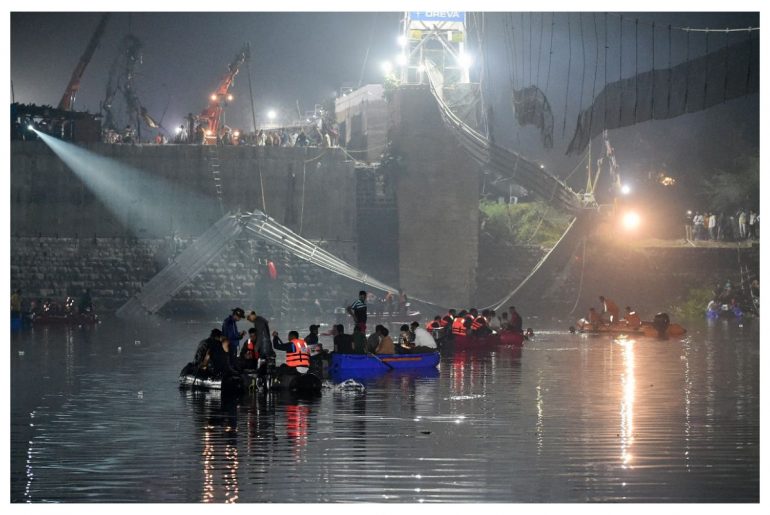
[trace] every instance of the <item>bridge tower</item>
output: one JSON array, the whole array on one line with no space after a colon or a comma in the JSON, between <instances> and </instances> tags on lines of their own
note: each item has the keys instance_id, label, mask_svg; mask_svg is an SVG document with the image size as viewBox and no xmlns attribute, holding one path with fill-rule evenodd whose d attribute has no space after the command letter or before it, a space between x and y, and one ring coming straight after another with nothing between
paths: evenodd
<instances>
[{"instance_id":1,"label":"bridge tower","mask_svg":"<svg viewBox=\"0 0 770 515\"><path fill-rule=\"evenodd\" d=\"M402 21L402 33L399 38L401 53L397 56L398 74L401 84L427 84L426 61L431 61L442 73L445 84L468 83L471 58L465 51L466 35L465 11L425 11L423 12L405 12Z\"/></svg>"}]
</instances>

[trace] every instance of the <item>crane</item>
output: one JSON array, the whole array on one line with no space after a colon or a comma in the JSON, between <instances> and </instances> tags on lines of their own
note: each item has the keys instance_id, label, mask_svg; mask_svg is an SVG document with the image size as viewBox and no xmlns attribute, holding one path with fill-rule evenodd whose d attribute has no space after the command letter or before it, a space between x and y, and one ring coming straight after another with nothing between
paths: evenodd
<instances>
[{"instance_id":1,"label":"crane","mask_svg":"<svg viewBox=\"0 0 770 515\"><path fill-rule=\"evenodd\" d=\"M80 81L100 41L103 34L110 14L105 12L100 20L86 48L73 72L66 89L58 105L58 109L66 111L71 111L80 85Z\"/></svg>"},{"instance_id":2,"label":"crane","mask_svg":"<svg viewBox=\"0 0 770 515\"><path fill-rule=\"evenodd\" d=\"M216 89L211 95L208 106L202 111L198 118L204 130L204 144L215 144L216 142L219 129L224 108L227 102L232 100L232 96L229 91L238 72L240 67L250 56L250 48L248 43L246 43L232 61L229 65L228 70L219 83Z\"/></svg>"}]
</instances>

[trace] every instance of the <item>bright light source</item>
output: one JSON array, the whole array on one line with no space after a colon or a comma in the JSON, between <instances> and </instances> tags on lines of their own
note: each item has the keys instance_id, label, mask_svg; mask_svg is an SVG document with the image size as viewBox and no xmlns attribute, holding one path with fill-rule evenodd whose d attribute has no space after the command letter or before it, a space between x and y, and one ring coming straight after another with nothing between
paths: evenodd
<instances>
[{"instance_id":1,"label":"bright light source","mask_svg":"<svg viewBox=\"0 0 770 515\"><path fill-rule=\"evenodd\" d=\"M545 169L545 165L544 164L540 164L540 168L543 169Z\"/></svg>"},{"instance_id":2,"label":"bright light source","mask_svg":"<svg viewBox=\"0 0 770 515\"><path fill-rule=\"evenodd\" d=\"M423 73L425 70L426 69L424 64L420 64L417 69L421 73Z\"/></svg>"},{"instance_id":3,"label":"bright light source","mask_svg":"<svg viewBox=\"0 0 770 515\"><path fill-rule=\"evenodd\" d=\"M381 64L381 65L383 72L387 75L389 75L393 70L393 66L391 62L390 61L386 61Z\"/></svg>"},{"instance_id":4,"label":"bright light source","mask_svg":"<svg viewBox=\"0 0 770 515\"><path fill-rule=\"evenodd\" d=\"M210 98L211 98L212 101L216 101L217 100L217 96L216 94L212 94Z\"/></svg>"},{"instance_id":5,"label":"bright light source","mask_svg":"<svg viewBox=\"0 0 770 515\"><path fill-rule=\"evenodd\" d=\"M208 130L205 130L205 134L206 136L210 136L212 135L212 131L210 129L206 129Z\"/></svg>"},{"instance_id":6,"label":"bright light source","mask_svg":"<svg viewBox=\"0 0 770 515\"><path fill-rule=\"evenodd\" d=\"M404 35L400 35L399 37L398 35L397 41L400 46L406 46L406 45L408 41L406 36Z\"/></svg>"},{"instance_id":7,"label":"bright light source","mask_svg":"<svg viewBox=\"0 0 770 515\"><path fill-rule=\"evenodd\" d=\"M178 135L182 130L182 128L181 127L177 127L175 130L175 131Z\"/></svg>"},{"instance_id":8,"label":"bright light source","mask_svg":"<svg viewBox=\"0 0 770 515\"><path fill-rule=\"evenodd\" d=\"M234 131L233 136L236 138L238 138L240 134L240 132L238 131Z\"/></svg>"},{"instance_id":9,"label":"bright light source","mask_svg":"<svg viewBox=\"0 0 770 515\"><path fill-rule=\"evenodd\" d=\"M622 221L623 227L627 230L634 230L638 228L641 222L640 216L635 212L628 212L624 214Z\"/></svg>"},{"instance_id":10,"label":"bright light source","mask_svg":"<svg viewBox=\"0 0 770 515\"><path fill-rule=\"evenodd\" d=\"M29 129L27 130L33 131L35 130L34 125L30 124L29 124L27 128Z\"/></svg>"},{"instance_id":11,"label":"bright light source","mask_svg":"<svg viewBox=\"0 0 770 515\"><path fill-rule=\"evenodd\" d=\"M621 187L621 193L624 195L628 195L631 191L631 190L630 186L626 184Z\"/></svg>"},{"instance_id":12,"label":"bright light source","mask_svg":"<svg viewBox=\"0 0 770 515\"><path fill-rule=\"evenodd\" d=\"M466 69L471 67L472 63L472 59L470 55L466 53L461 53L458 58L458 62L461 67Z\"/></svg>"},{"instance_id":13,"label":"bright light source","mask_svg":"<svg viewBox=\"0 0 770 515\"><path fill-rule=\"evenodd\" d=\"M232 94L228 94L227 96L227 100L230 101L234 100L233 99L233 95Z\"/></svg>"},{"instance_id":14,"label":"bright light source","mask_svg":"<svg viewBox=\"0 0 770 515\"><path fill-rule=\"evenodd\" d=\"M407 64L408 61L406 56L403 54L399 54L396 58L396 62L399 66L403 66Z\"/></svg>"},{"instance_id":15,"label":"bright light source","mask_svg":"<svg viewBox=\"0 0 770 515\"><path fill-rule=\"evenodd\" d=\"M275 119L277 115L276 111L272 110L271 110L269 111L268 111L267 115L270 120L274 120Z\"/></svg>"}]
</instances>

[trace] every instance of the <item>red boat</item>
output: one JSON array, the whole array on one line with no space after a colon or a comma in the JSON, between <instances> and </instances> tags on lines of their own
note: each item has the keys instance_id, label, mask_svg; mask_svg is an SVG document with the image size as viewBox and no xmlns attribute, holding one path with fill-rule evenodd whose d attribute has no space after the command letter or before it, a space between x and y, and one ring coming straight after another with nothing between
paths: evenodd
<instances>
[{"instance_id":1,"label":"red boat","mask_svg":"<svg viewBox=\"0 0 770 515\"><path fill-rule=\"evenodd\" d=\"M499 345L507 345L521 347L525 340L524 334L511 331L503 331L498 333L482 336L466 336L454 335L454 344L456 349L468 349L477 348L486 349L493 348Z\"/></svg>"}]
</instances>

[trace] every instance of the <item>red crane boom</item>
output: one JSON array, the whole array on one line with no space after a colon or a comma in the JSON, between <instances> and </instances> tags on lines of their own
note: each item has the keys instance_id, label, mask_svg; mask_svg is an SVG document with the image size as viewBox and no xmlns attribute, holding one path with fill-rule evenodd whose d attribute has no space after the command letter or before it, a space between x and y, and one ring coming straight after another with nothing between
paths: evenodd
<instances>
[{"instance_id":1,"label":"red crane boom","mask_svg":"<svg viewBox=\"0 0 770 515\"><path fill-rule=\"evenodd\" d=\"M217 138L223 111L223 107L231 98L229 91L238 72L240 67L250 56L250 49L247 42L230 64L227 72L210 98L207 108L203 110L198 117L204 129L204 144L215 144Z\"/></svg>"},{"instance_id":2,"label":"red crane boom","mask_svg":"<svg viewBox=\"0 0 770 515\"><path fill-rule=\"evenodd\" d=\"M103 34L110 15L109 13L105 13L100 20L86 48L72 74L71 78L63 95L58 105L58 109L68 111L72 110L76 95L80 86L80 81L99 43Z\"/></svg>"}]
</instances>

